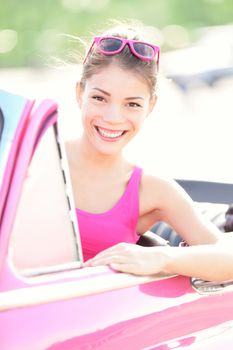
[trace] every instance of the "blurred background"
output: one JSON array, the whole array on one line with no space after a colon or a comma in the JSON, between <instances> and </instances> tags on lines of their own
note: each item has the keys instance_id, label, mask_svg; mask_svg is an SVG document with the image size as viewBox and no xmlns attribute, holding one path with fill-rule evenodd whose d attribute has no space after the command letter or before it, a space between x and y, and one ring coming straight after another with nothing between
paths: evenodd
<instances>
[{"instance_id":1,"label":"blurred background","mask_svg":"<svg viewBox=\"0 0 233 350\"><path fill-rule=\"evenodd\" d=\"M54 98L59 104L61 124L65 139L76 137L81 131L79 113L75 100L75 86L79 73L78 57L83 54L83 46L71 36L89 40L93 33L97 33L106 27L109 19L136 19L154 28L155 41L160 45L162 50L160 71L161 75L158 92L158 102L154 112L147 120L141 133L126 149L125 155L151 172L159 172L178 178L192 178L218 181L233 182L232 150L233 102L233 0L80 0L0 0L0 88L23 95L33 99Z\"/></svg>"}]
</instances>

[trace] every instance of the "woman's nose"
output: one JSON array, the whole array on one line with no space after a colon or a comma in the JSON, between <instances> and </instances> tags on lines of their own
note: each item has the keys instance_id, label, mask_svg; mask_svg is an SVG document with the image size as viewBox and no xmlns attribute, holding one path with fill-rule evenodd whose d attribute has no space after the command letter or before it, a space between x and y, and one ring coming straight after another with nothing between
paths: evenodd
<instances>
[{"instance_id":1,"label":"woman's nose","mask_svg":"<svg viewBox=\"0 0 233 350\"><path fill-rule=\"evenodd\" d=\"M113 104L115 105L108 106L110 107L106 109L105 112L103 116L104 121L111 123L122 123L124 122L124 118L122 108L121 110L120 106Z\"/></svg>"}]
</instances>

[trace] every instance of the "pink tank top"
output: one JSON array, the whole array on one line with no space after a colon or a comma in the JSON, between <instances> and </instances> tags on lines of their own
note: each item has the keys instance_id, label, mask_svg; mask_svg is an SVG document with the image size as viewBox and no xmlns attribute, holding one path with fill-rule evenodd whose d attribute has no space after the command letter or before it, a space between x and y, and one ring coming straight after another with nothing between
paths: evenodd
<instances>
[{"instance_id":1,"label":"pink tank top","mask_svg":"<svg viewBox=\"0 0 233 350\"><path fill-rule=\"evenodd\" d=\"M76 212L79 228L83 252L84 260L85 261L93 257L101 251L121 242L134 243L139 239L136 229L139 215L139 184L141 179L142 169L137 167L135 167L125 190L118 202L114 206L114 207L106 212L98 214L87 212L77 208Z\"/></svg>"}]
</instances>

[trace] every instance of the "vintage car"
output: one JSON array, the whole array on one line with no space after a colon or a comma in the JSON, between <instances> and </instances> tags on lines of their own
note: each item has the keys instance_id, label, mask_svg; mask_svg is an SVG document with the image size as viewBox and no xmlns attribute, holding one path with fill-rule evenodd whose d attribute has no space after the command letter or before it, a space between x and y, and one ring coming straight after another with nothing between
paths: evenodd
<instances>
[{"instance_id":1,"label":"vintage car","mask_svg":"<svg viewBox=\"0 0 233 350\"><path fill-rule=\"evenodd\" d=\"M75 214L68 168L63 143L59 134L59 127L57 121L58 111L57 104L51 100L45 100L34 107L35 102L2 90L0 96L1 119L0 159L0 350L82 350L97 349L101 350L178 349L232 349L233 339L233 290L231 281L219 283L205 281L195 278L170 275L138 276L116 272L105 266L82 268L82 251ZM203 211L223 229L226 211L233 198L233 184L180 180L180 184L187 190ZM180 242L179 236L163 223L159 223L153 230L175 245ZM141 244L151 244L150 238L146 239Z\"/></svg>"}]
</instances>

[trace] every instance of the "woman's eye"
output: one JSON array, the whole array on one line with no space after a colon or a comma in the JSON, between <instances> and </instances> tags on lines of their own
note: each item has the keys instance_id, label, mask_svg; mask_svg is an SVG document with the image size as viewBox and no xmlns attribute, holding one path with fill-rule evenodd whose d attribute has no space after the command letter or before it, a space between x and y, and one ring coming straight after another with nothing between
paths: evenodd
<instances>
[{"instance_id":1,"label":"woman's eye","mask_svg":"<svg viewBox=\"0 0 233 350\"><path fill-rule=\"evenodd\" d=\"M99 101L104 101L104 98L103 97L98 95L94 95L93 97L92 95L92 99Z\"/></svg>"},{"instance_id":2,"label":"woman's eye","mask_svg":"<svg viewBox=\"0 0 233 350\"><path fill-rule=\"evenodd\" d=\"M141 108L142 107L139 103L133 102L129 102L128 106L129 104L129 107L137 108Z\"/></svg>"}]
</instances>

